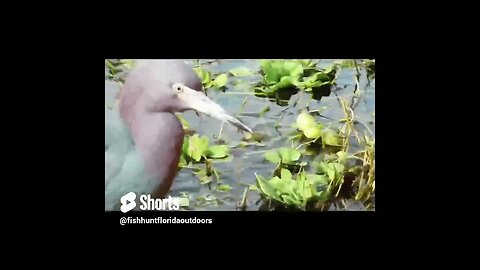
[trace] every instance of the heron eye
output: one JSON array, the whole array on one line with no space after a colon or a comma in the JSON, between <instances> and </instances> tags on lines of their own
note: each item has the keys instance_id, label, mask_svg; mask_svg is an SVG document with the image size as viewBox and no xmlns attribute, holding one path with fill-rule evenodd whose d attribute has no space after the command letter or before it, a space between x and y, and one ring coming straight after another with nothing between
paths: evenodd
<instances>
[{"instance_id":1,"label":"heron eye","mask_svg":"<svg viewBox=\"0 0 480 270\"><path fill-rule=\"evenodd\" d=\"M183 92L183 88L182 85L177 84L177 85L174 86L174 89L178 92Z\"/></svg>"}]
</instances>

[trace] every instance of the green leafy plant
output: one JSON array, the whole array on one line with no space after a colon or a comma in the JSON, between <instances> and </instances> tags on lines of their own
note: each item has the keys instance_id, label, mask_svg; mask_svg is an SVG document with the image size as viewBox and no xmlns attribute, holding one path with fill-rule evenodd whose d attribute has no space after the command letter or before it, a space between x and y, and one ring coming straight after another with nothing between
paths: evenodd
<instances>
[{"instance_id":1,"label":"green leafy plant","mask_svg":"<svg viewBox=\"0 0 480 270\"><path fill-rule=\"evenodd\" d=\"M264 77L263 81L255 89L256 93L261 93L267 96L272 96L280 90L295 89L305 90L305 91L310 92L323 86L329 84L331 84L334 77L335 69L333 65L327 69L317 69L315 63L311 60L261 60L261 73Z\"/></svg>"},{"instance_id":2,"label":"green leafy plant","mask_svg":"<svg viewBox=\"0 0 480 270\"><path fill-rule=\"evenodd\" d=\"M124 82L126 76L129 70L133 68L135 64L135 60L125 59L112 59L108 60L105 60L105 66L108 68L109 72L109 79L119 82Z\"/></svg>"},{"instance_id":3,"label":"green leafy plant","mask_svg":"<svg viewBox=\"0 0 480 270\"><path fill-rule=\"evenodd\" d=\"M134 67L136 62L134 61L136 60L128 59L121 59L120 62L125 68L129 70L133 68Z\"/></svg>"},{"instance_id":4,"label":"green leafy plant","mask_svg":"<svg viewBox=\"0 0 480 270\"><path fill-rule=\"evenodd\" d=\"M231 190L233 188L229 185L225 184L219 184L217 187L217 191L222 192L227 192Z\"/></svg>"},{"instance_id":5,"label":"green leafy plant","mask_svg":"<svg viewBox=\"0 0 480 270\"><path fill-rule=\"evenodd\" d=\"M333 73L334 69L333 65L327 69L322 71L316 72L308 77L304 77L302 83L301 81L298 85L299 88L304 90L308 92L310 92L321 87L332 83L332 79L331 74Z\"/></svg>"},{"instance_id":6,"label":"green leafy plant","mask_svg":"<svg viewBox=\"0 0 480 270\"><path fill-rule=\"evenodd\" d=\"M268 180L261 176L256 174L257 183L256 187L266 199L273 200L286 206L299 208L305 210L308 203L313 200L318 201L325 201L328 197L327 187L329 180L326 176L306 173L303 171L299 173L295 179L292 176L291 171L282 168L280 177L276 176Z\"/></svg>"},{"instance_id":7,"label":"green leafy plant","mask_svg":"<svg viewBox=\"0 0 480 270\"><path fill-rule=\"evenodd\" d=\"M184 130L188 130L190 126L190 125L186 119L184 118L182 114L178 113L176 113L177 119L178 117L180 121Z\"/></svg>"},{"instance_id":8,"label":"green leafy plant","mask_svg":"<svg viewBox=\"0 0 480 270\"><path fill-rule=\"evenodd\" d=\"M239 67L231 69L228 72L234 76L245 76L252 75L253 73L253 71L246 67Z\"/></svg>"},{"instance_id":9,"label":"green leafy plant","mask_svg":"<svg viewBox=\"0 0 480 270\"><path fill-rule=\"evenodd\" d=\"M324 146L328 145L333 146L342 146L342 138L336 132L331 129L324 127L322 123L317 123L312 115L306 112L303 112L297 116L296 123L297 129L301 131L306 138L311 139L315 141L321 137L322 145Z\"/></svg>"},{"instance_id":10,"label":"green leafy plant","mask_svg":"<svg viewBox=\"0 0 480 270\"><path fill-rule=\"evenodd\" d=\"M345 166L340 163L334 162L321 162L315 165L318 174L327 176L330 181L332 181L332 185L339 185L342 180L345 169Z\"/></svg>"},{"instance_id":11,"label":"green leafy plant","mask_svg":"<svg viewBox=\"0 0 480 270\"><path fill-rule=\"evenodd\" d=\"M304 136L310 139L316 139L322 136L323 125L320 123L316 123L316 122L313 116L305 112L303 112L297 116L296 124L298 129L303 132Z\"/></svg>"},{"instance_id":12,"label":"green leafy plant","mask_svg":"<svg viewBox=\"0 0 480 270\"><path fill-rule=\"evenodd\" d=\"M262 73L264 76L264 81L265 87L260 87L256 88L256 89L268 94L269 93L273 93L281 89L289 88L294 87L299 83L300 77L303 73L303 67L301 63L291 60L261 60L261 65Z\"/></svg>"},{"instance_id":13,"label":"green leafy plant","mask_svg":"<svg viewBox=\"0 0 480 270\"><path fill-rule=\"evenodd\" d=\"M207 89L210 88L224 89L228 82L228 75L225 73L220 74L214 79L212 79L212 73L200 67L195 67L197 68L193 68L202 81L203 86Z\"/></svg>"},{"instance_id":14,"label":"green leafy plant","mask_svg":"<svg viewBox=\"0 0 480 270\"><path fill-rule=\"evenodd\" d=\"M300 159L301 155L301 153L297 150L293 148L288 148L284 147L279 149L267 151L265 154L265 159L275 164L296 164L296 162Z\"/></svg>"},{"instance_id":15,"label":"green leafy plant","mask_svg":"<svg viewBox=\"0 0 480 270\"><path fill-rule=\"evenodd\" d=\"M187 137L184 141L182 148L182 152L184 157L186 161L191 160L198 162L204 159L219 159L226 158L229 154L229 147L226 145L217 145L209 146L209 140L207 136L200 136L197 134Z\"/></svg>"}]
</instances>

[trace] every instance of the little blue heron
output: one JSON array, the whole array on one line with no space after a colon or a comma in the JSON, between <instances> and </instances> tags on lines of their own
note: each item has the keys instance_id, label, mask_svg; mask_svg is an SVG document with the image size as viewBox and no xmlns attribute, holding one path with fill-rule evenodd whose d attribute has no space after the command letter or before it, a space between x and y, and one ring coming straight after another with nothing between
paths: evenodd
<instances>
[{"instance_id":1,"label":"little blue heron","mask_svg":"<svg viewBox=\"0 0 480 270\"><path fill-rule=\"evenodd\" d=\"M138 195L143 194L149 194L155 198L164 198L169 191L176 175L184 137L184 131L181 123L174 113L192 110L211 116L221 121L230 123L240 129L251 133L253 131L237 119L227 114L223 108L205 95L200 78L193 69L181 60L138 60L133 68L129 73L119 96L118 105L112 110L105 110L105 211L117 211L120 207L120 198L130 192L134 192Z\"/></svg>"}]
</instances>

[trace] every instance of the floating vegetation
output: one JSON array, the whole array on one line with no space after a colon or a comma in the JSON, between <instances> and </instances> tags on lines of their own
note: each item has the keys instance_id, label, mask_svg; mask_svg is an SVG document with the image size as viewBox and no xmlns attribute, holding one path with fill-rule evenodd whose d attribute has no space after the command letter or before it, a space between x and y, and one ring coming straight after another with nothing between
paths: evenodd
<instances>
[{"instance_id":1,"label":"floating vegetation","mask_svg":"<svg viewBox=\"0 0 480 270\"><path fill-rule=\"evenodd\" d=\"M328 96L330 93L330 87L333 83L335 77L336 67L333 65L326 69L317 68L316 63L310 60L261 60L261 70L260 72L263 76L263 80L259 82L255 88L255 93L257 96L275 98L280 105L285 105L285 100L289 100L291 96L301 90L321 96Z\"/></svg>"}]
</instances>

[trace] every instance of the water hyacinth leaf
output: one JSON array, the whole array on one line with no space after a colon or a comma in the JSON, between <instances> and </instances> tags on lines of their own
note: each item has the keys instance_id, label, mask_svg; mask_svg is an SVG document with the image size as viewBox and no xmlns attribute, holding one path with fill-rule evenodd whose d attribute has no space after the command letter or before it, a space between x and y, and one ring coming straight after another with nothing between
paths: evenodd
<instances>
[{"instance_id":1,"label":"water hyacinth leaf","mask_svg":"<svg viewBox=\"0 0 480 270\"><path fill-rule=\"evenodd\" d=\"M322 86L327 85L332 83L329 81L318 81L314 83L314 84L310 87L314 89L316 88L320 88Z\"/></svg>"},{"instance_id":2,"label":"water hyacinth leaf","mask_svg":"<svg viewBox=\"0 0 480 270\"><path fill-rule=\"evenodd\" d=\"M211 76L210 72L209 72L205 70L200 67L197 67L193 69L195 70L195 71L202 81L202 84L205 85L210 83L211 81Z\"/></svg>"},{"instance_id":3,"label":"water hyacinth leaf","mask_svg":"<svg viewBox=\"0 0 480 270\"><path fill-rule=\"evenodd\" d=\"M267 181L263 177L257 176L258 186L260 190L266 197L280 202L287 206L293 206L304 209L311 198L315 197L322 200L327 198L324 193L326 186L329 182L330 181L328 177L324 175L309 174L304 172L299 173L296 179L292 179L292 175L290 171L283 168L281 171L281 178L276 176ZM330 166L330 164L323 164L326 166Z\"/></svg>"},{"instance_id":4,"label":"water hyacinth leaf","mask_svg":"<svg viewBox=\"0 0 480 270\"><path fill-rule=\"evenodd\" d=\"M314 196L318 197L322 195L323 190L319 190L319 187L328 185L330 181L328 177L324 175L308 174L307 176L307 180L309 183L309 190Z\"/></svg>"},{"instance_id":5,"label":"water hyacinth leaf","mask_svg":"<svg viewBox=\"0 0 480 270\"><path fill-rule=\"evenodd\" d=\"M105 60L105 65L110 71L114 76L115 74L115 68L111 62L107 60Z\"/></svg>"},{"instance_id":6,"label":"water hyacinth leaf","mask_svg":"<svg viewBox=\"0 0 480 270\"><path fill-rule=\"evenodd\" d=\"M294 188L298 188L298 185L294 184L293 185L291 193L289 193L294 199L297 206L301 206L302 207L304 206L305 198L303 195L303 193L296 192ZM295 183L294 181L293 183Z\"/></svg>"},{"instance_id":7,"label":"water hyacinth leaf","mask_svg":"<svg viewBox=\"0 0 480 270\"><path fill-rule=\"evenodd\" d=\"M256 87L254 88L254 92L256 95L263 96L267 96L272 94L277 90L270 88L272 87L263 86L259 86L261 87Z\"/></svg>"},{"instance_id":8,"label":"water hyacinth leaf","mask_svg":"<svg viewBox=\"0 0 480 270\"><path fill-rule=\"evenodd\" d=\"M284 73L282 74L296 77L298 77L303 74L303 68L302 64L295 61L285 61L283 65Z\"/></svg>"},{"instance_id":9,"label":"water hyacinth leaf","mask_svg":"<svg viewBox=\"0 0 480 270\"><path fill-rule=\"evenodd\" d=\"M189 140L191 140L187 137L185 137L183 141L182 148L182 153L185 153L183 154L188 155L189 144Z\"/></svg>"},{"instance_id":10,"label":"water hyacinth leaf","mask_svg":"<svg viewBox=\"0 0 480 270\"><path fill-rule=\"evenodd\" d=\"M245 67L237 67L239 68L234 68L230 70L229 69L229 73L233 75L234 76L247 76L253 74L253 73L249 68Z\"/></svg>"},{"instance_id":11,"label":"water hyacinth leaf","mask_svg":"<svg viewBox=\"0 0 480 270\"><path fill-rule=\"evenodd\" d=\"M305 188L303 190L303 197L305 198L305 202L308 202L315 194L316 196L315 189L311 187L314 187L307 184L305 184Z\"/></svg>"},{"instance_id":12,"label":"water hyacinth leaf","mask_svg":"<svg viewBox=\"0 0 480 270\"><path fill-rule=\"evenodd\" d=\"M182 114L176 113L175 116L176 114L177 118L179 118L180 121L184 129L185 129L189 128L189 124L187 120L184 118Z\"/></svg>"},{"instance_id":13,"label":"water hyacinth leaf","mask_svg":"<svg viewBox=\"0 0 480 270\"><path fill-rule=\"evenodd\" d=\"M282 194L281 197L281 202L289 206L294 205L298 205L299 203L300 202L293 197L294 192L293 194Z\"/></svg>"},{"instance_id":14,"label":"water hyacinth leaf","mask_svg":"<svg viewBox=\"0 0 480 270\"><path fill-rule=\"evenodd\" d=\"M326 172L330 180L333 181L335 180L336 174L335 168L332 166L327 166L325 167L326 171Z\"/></svg>"},{"instance_id":15,"label":"water hyacinth leaf","mask_svg":"<svg viewBox=\"0 0 480 270\"><path fill-rule=\"evenodd\" d=\"M319 173L326 174L330 180L331 181L335 180L335 169L331 164L331 163L322 162L318 164L318 168L317 168Z\"/></svg>"},{"instance_id":16,"label":"water hyacinth leaf","mask_svg":"<svg viewBox=\"0 0 480 270\"><path fill-rule=\"evenodd\" d=\"M355 166L351 168L347 171L350 172L356 175L360 175L362 173L363 169L363 167L361 166Z\"/></svg>"},{"instance_id":17,"label":"water hyacinth leaf","mask_svg":"<svg viewBox=\"0 0 480 270\"><path fill-rule=\"evenodd\" d=\"M299 132L295 134L289 137L288 136L288 140L292 141L297 140L302 138L303 134L303 132Z\"/></svg>"},{"instance_id":18,"label":"water hyacinth leaf","mask_svg":"<svg viewBox=\"0 0 480 270\"><path fill-rule=\"evenodd\" d=\"M281 89L291 88L296 86L298 83L298 78L290 76L286 76L288 77L282 77L279 82L271 87L270 86L270 91L275 92Z\"/></svg>"},{"instance_id":19,"label":"water hyacinth leaf","mask_svg":"<svg viewBox=\"0 0 480 270\"><path fill-rule=\"evenodd\" d=\"M327 74L328 73L322 72L318 72L304 79L305 82L311 85L312 85L317 82L322 82L329 81L330 79Z\"/></svg>"},{"instance_id":20,"label":"water hyacinth leaf","mask_svg":"<svg viewBox=\"0 0 480 270\"><path fill-rule=\"evenodd\" d=\"M265 159L271 162L271 163L278 164L282 161L281 160L279 153L275 150L270 150L265 153Z\"/></svg>"},{"instance_id":21,"label":"water hyacinth leaf","mask_svg":"<svg viewBox=\"0 0 480 270\"><path fill-rule=\"evenodd\" d=\"M305 69L306 68L311 68L315 67L316 63L313 60L309 59L305 59L303 60L299 60L299 61Z\"/></svg>"},{"instance_id":22,"label":"water hyacinth leaf","mask_svg":"<svg viewBox=\"0 0 480 270\"><path fill-rule=\"evenodd\" d=\"M179 205L182 207L189 207L190 203L188 198L182 197L177 199L179 199Z\"/></svg>"},{"instance_id":23,"label":"water hyacinth leaf","mask_svg":"<svg viewBox=\"0 0 480 270\"><path fill-rule=\"evenodd\" d=\"M318 165L317 169L319 173L321 173L326 174L331 181L340 181L343 174L345 169L344 165L337 163L330 163L322 162Z\"/></svg>"},{"instance_id":24,"label":"water hyacinth leaf","mask_svg":"<svg viewBox=\"0 0 480 270\"><path fill-rule=\"evenodd\" d=\"M209 140L208 137L204 136L200 137L197 133L189 138L188 149L188 155L197 162L201 160L202 156L205 154L208 149Z\"/></svg>"},{"instance_id":25,"label":"water hyacinth leaf","mask_svg":"<svg viewBox=\"0 0 480 270\"><path fill-rule=\"evenodd\" d=\"M326 130L328 131L323 132L322 139L324 144L334 146L341 146L341 140L340 138L335 132L331 130Z\"/></svg>"},{"instance_id":26,"label":"water hyacinth leaf","mask_svg":"<svg viewBox=\"0 0 480 270\"><path fill-rule=\"evenodd\" d=\"M268 181L269 185L275 190L275 192L280 194L287 193L288 185L288 181L286 181L283 179L276 176L269 180Z\"/></svg>"},{"instance_id":27,"label":"water hyacinth leaf","mask_svg":"<svg viewBox=\"0 0 480 270\"><path fill-rule=\"evenodd\" d=\"M288 169L282 168L281 171L281 179L284 180L288 180L288 181L292 180L292 175L290 171Z\"/></svg>"},{"instance_id":28,"label":"water hyacinth leaf","mask_svg":"<svg viewBox=\"0 0 480 270\"><path fill-rule=\"evenodd\" d=\"M337 173L342 174L343 174L344 169L345 171L345 166L339 163L333 163L333 165Z\"/></svg>"},{"instance_id":29,"label":"water hyacinth leaf","mask_svg":"<svg viewBox=\"0 0 480 270\"><path fill-rule=\"evenodd\" d=\"M217 186L217 190L220 192L227 192L231 190L233 188L230 186L225 184L221 184Z\"/></svg>"},{"instance_id":30,"label":"water hyacinth leaf","mask_svg":"<svg viewBox=\"0 0 480 270\"><path fill-rule=\"evenodd\" d=\"M265 75L265 81L269 84L274 84L280 82L283 77L294 77L298 78L303 72L303 65L295 61L275 60L261 60L261 66L262 70ZM285 85L288 82L284 82ZM282 87L277 87L277 89Z\"/></svg>"},{"instance_id":31,"label":"water hyacinth leaf","mask_svg":"<svg viewBox=\"0 0 480 270\"><path fill-rule=\"evenodd\" d=\"M266 71L265 79L267 83L272 84L279 82L281 77L279 75L274 69L268 69L270 70Z\"/></svg>"},{"instance_id":32,"label":"water hyacinth leaf","mask_svg":"<svg viewBox=\"0 0 480 270\"><path fill-rule=\"evenodd\" d=\"M337 151L338 160L341 164L342 163L346 161L348 157L348 153L347 153L343 151L339 151L338 153Z\"/></svg>"},{"instance_id":33,"label":"water hyacinth leaf","mask_svg":"<svg viewBox=\"0 0 480 270\"><path fill-rule=\"evenodd\" d=\"M256 176L258 187L262 193L271 198L275 199L277 198L275 190L271 185L270 183L265 180L262 176L256 174Z\"/></svg>"},{"instance_id":34,"label":"water hyacinth leaf","mask_svg":"<svg viewBox=\"0 0 480 270\"><path fill-rule=\"evenodd\" d=\"M136 62L134 61L136 60L128 59L123 59L119 61L129 70L133 68Z\"/></svg>"},{"instance_id":35,"label":"water hyacinth leaf","mask_svg":"<svg viewBox=\"0 0 480 270\"><path fill-rule=\"evenodd\" d=\"M179 197L184 198L189 198L190 196L188 192L180 192L179 195Z\"/></svg>"},{"instance_id":36,"label":"water hyacinth leaf","mask_svg":"<svg viewBox=\"0 0 480 270\"><path fill-rule=\"evenodd\" d=\"M260 189L255 185L249 185L249 188L247 189L255 191L260 191Z\"/></svg>"},{"instance_id":37,"label":"water hyacinth leaf","mask_svg":"<svg viewBox=\"0 0 480 270\"><path fill-rule=\"evenodd\" d=\"M253 138L253 137L252 133L247 133L244 135L244 139L248 141L252 140Z\"/></svg>"},{"instance_id":38,"label":"water hyacinth leaf","mask_svg":"<svg viewBox=\"0 0 480 270\"><path fill-rule=\"evenodd\" d=\"M322 126L320 125L316 125L316 126L308 128L304 131L305 138L306 137L310 139L316 139L322 136Z\"/></svg>"},{"instance_id":39,"label":"water hyacinth leaf","mask_svg":"<svg viewBox=\"0 0 480 270\"><path fill-rule=\"evenodd\" d=\"M226 87L225 86L228 81L228 75L226 74L220 74L220 75L216 77L216 79L212 82L212 86L218 88Z\"/></svg>"},{"instance_id":40,"label":"water hyacinth leaf","mask_svg":"<svg viewBox=\"0 0 480 270\"><path fill-rule=\"evenodd\" d=\"M263 59L261 60L260 61L260 65L261 69L264 74L267 72L265 71L269 69L269 67L267 66L271 65L271 60L267 60Z\"/></svg>"},{"instance_id":41,"label":"water hyacinth leaf","mask_svg":"<svg viewBox=\"0 0 480 270\"><path fill-rule=\"evenodd\" d=\"M329 182L329 178L324 175L312 174L307 174L306 176L306 180L308 181L310 185L328 185Z\"/></svg>"},{"instance_id":42,"label":"water hyacinth leaf","mask_svg":"<svg viewBox=\"0 0 480 270\"><path fill-rule=\"evenodd\" d=\"M229 149L227 145L215 145L210 147L208 153L208 157L213 158L223 158L229 155Z\"/></svg>"},{"instance_id":43,"label":"water hyacinth leaf","mask_svg":"<svg viewBox=\"0 0 480 270\"><path fill-rule=\"evenodd\" d=\"M187 162L184 155L181 155L180 157L178 166L181 167L187 166L188 163Z\"/></svg>"},{"instance_id":44,"label":"water hyacinth leaf","mask_svg":"<svg viewBox=\"0 0 480 270\"><path fill-rule=\"evenodd\" d=\"M327 75L331 73L333 70L334 72L335 65L331 65L323 71L323 74ZM327 78L329 79L328 76Z\"/></svg>"},{"instance_id":45,"label":"water hyacinth leaf","mask_svg":"<svg viewBox=\"0 0 480 270\"><path fill-rule=\"evenodd\" d=\"M278 152L283 163L290 164L296 161L300 158L301 154L298 150L291 148L280 148L278 151Z\"/></svg>"},{"instance_id":46,"label":"water hyacinth leaf","mask_svg":"<svg viewBox=\"0 0 480 270\"><path fill-rule=\"evenodd\" d=\"M295 191L303 198L305 198L305 174L306 173L302 172L297 176L296 183L296 187Z\"/></svg>"},{"instance_id":47,"label":"water hyacinth leaf","mask_svg":"<svg viewBox=\"0 0 480 270\"><path fill-rule=\"evenodd\" d=\"M312 127L314 127L316 124L315 120L313 116L305 112L301 112L303 113L299 114L296 121L297 127L299 130L304 131L309 128Z\"/></svg>"},{"instance_id":48,"label":"water hyacinth leaf","mask_svg":"<svg viewBox=\"0 0 480 270\"><path fill-rule=\"evenodd\" d=\"M278 194L291 194L295 193L295 190L296 182L291 179L286 179L275 177L268 181L273 188L275 189L277 195Z\"/></svg>"},{"instance_id":49,"label":"water hyacinth leaf","mask_svg":"<svg viewBox=\"0 0 480 270\"><path fill-rule=\"evenodd\" d=\"M265 75L265 79L267 83L272 84L279 82L282 76L281 71L282 67L282 63L277 61L263 60L262 63L262 68L263 72Z\"/></svg>"},{"instance_id":50,"label":"water hyacinth leaf","mask_svg":"<svg viewBox=\"0 0 480 270\"><path fill-rule=\"evenodd\" d=\"M207 175L206 171L202 170L201 170L194 173L199 179L201 184L207 184L211 182L212 182L212 180L211 176Z\"/></svg>"}]
</instances>

